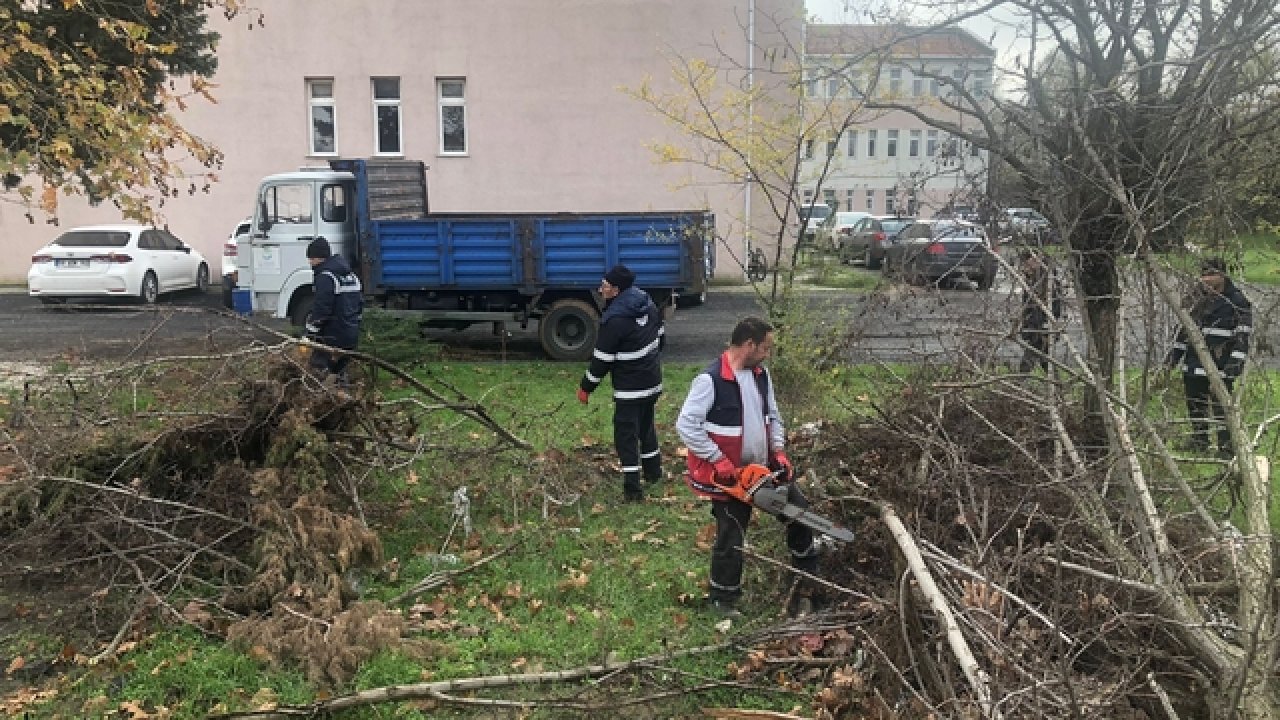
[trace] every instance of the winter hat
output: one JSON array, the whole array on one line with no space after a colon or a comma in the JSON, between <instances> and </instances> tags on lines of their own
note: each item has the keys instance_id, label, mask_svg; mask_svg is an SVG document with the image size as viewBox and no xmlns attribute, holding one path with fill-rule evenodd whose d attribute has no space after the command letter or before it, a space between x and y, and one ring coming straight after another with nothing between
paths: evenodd
<instances>
[{"instance_id":1,"label":"winter hat","mask_svg":"<svg viewBox=\"0 0 1280 720\"><path fill-rule=\"evenodd\" d=\"M1201 276L1214 274L1226 276L1226 263L1220 258L1214 257L1205 259L1202 263L1200 269Z\"/></svg>"},{"instance_id":2,"label":"winter hat","mask_svg":"<svg viewBox=\"0 0 1280 720\"><path fill-rule=\"evenodd\" d=\"M315 239L307 246L306 255L307 259L328 259L331 255L330 247L326 239L321 237Z\"/></svg>"},{"instance_id":3,"label":"winter hat","mask_svg":"<svg viewBox=\"0 0 1280 720\"><path fill-rule=\"evenodd\" d=\"M611 285L621 290L625 290L631 287L635 280L635 274L628 268L624 265L618 263L605 274L603 279Z\"/></svg>"}]
</instances>

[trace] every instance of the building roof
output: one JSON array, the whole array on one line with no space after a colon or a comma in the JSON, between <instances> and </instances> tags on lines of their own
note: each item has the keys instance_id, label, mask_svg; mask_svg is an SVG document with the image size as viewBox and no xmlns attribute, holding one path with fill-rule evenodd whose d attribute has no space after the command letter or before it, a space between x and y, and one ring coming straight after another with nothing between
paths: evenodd
<instances>
[{"instance_id":1,"label":"building roof","mask_svg":"<svg viewBox=\"0 0 1280 720\"><path fill-rule=\"evenodd\" d=\"M961 27L934 28L899 25L854 25L810 24L806 26L805 49L806 55L849 55L869 52L879 48L890 50L893 56L900 57L995 58L996 51Z\"/></svg>"}]
</instances>

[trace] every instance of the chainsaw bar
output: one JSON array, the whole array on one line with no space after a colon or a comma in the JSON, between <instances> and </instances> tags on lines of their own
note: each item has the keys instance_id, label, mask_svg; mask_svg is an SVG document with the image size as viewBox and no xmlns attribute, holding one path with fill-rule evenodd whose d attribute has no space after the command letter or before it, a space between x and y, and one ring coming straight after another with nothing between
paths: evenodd
<instances>
[{"instance_id":1,"label":"chainsaw bar","mask_svg":"<svg viewBox=\"0 0 1280 720\"><path fill-rule=\"evenodd\" d=\"M787 489L769 483L756 489L752 498L752 503L761 510L787 520L798 522L810 528L842 542L853 542L854 536L849 529L838 526L828 519L787 502Z\"/></svg>"}]
</instances>

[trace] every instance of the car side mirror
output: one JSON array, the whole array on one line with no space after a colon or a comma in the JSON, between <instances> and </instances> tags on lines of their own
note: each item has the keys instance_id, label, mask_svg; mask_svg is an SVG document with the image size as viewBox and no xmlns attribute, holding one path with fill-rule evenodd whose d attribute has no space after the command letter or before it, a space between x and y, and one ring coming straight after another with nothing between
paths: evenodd
<instances>
[{"instance_id":1,"label":"car side mirror","mask_svg":"<svg viewBox=\"0 0 1280 720\"><path fill-rule=\"evenodd\" d=\"M271 229L272 222L269 216L267 204L265 198L260 200L259 211L257 221L257 229L261 232L265 233Z\"/></svg>"}]
</instances>

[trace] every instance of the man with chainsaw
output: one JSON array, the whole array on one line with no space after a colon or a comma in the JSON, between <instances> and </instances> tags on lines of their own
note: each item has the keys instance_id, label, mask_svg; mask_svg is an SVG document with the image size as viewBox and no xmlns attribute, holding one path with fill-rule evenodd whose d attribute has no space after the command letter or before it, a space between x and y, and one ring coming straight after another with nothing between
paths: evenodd
<instances>
[{"instance_id":1,"label":"man with chainsaw","mask_svg":"<svg viewBox=\"0 0 1280 720\"><path fill-rule=\"evenodd\" d=\"M579 384L576 396L584 405L606 375L612 373L614 408L613 422L615 447L623 474L623 495L626 502L640 502L645 498L640 482L642 470L645 481L655 483L662 479L660 448L655 425L655 405L663 389L661 359L665 330L661 313L647 293L634 286L635 274L624 265L618 264L605 273L599 288L600 295L607 301L591 362Z\"/></svg>"},{"instance_id":2,"label":"man with chainsaw","mask_svg":"<svg viewBox=\"0 0 1280 720\"><path fill-rule=\"evenodd\" d=\"M774 343L773 326L759 317L746 317L733 330L728 349L695 377L677 420L677 431L688 449L686 481L693 492L711 502L711 513L716 523L716 534L711 555L708 606L726 618L741 616L735 605L742 594L743 555L741 551L754 506L734 496L730 490L742 480L741 472L746 465L763 465L777 472L775 481L785 488L785 502L800 512L809 504L793 481L794 469L784 450L785 435L770 376L763 364L769 357ZM783 520L793 568L812 574L817 571L818 557L812 529L801 522ZM801 615L812 608L810 583L801 582L789 612Z\"/></svg>"}]
</instances>

